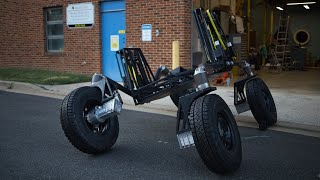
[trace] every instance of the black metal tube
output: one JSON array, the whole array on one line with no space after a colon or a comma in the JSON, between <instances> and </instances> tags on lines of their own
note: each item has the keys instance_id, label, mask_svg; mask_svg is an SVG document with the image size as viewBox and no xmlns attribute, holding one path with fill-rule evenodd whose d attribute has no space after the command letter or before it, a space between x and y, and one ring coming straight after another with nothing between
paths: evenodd
<instances>
[{"instance_id":1,"label":"black metal tube","mask_svg":"<svg viewBox=\"0 0 320 180\"><path fill-rule=\"evenodd\" d=\"M134 87L133 86L130 76L130 74L128 68L129 65L128 64L127 56L125 52L126 50L127 49L122 49L120 52L122 51L123 55L124 62L123 63L127 76L126 75L126 80L129 86L128 86L130 91L132 91Z\"/></svg>"},{"instance_id":2,"label":"black metal tube","mask_svg":"<svg viewBox=\"0 0 320 180\"><path fill-rule=\"evenodd\" d=\"M208 45L209 43L208 51L210 55L210 57L213 57L214 61L218 60L217 59L217 58L214 52L214 46L212 41L210 37L210 33L208 29L209 28L210 28L207 22L206 23L206 19L203 14L205 13L203 12L201 10L199 11L201 16L202 28L203 28L205 32L204 34L206 39L203 39L209 42ZM212 61L212 59L207 59Z\"/></svg>"},{"instance_id":3,"label":"black metal tube","mask_svg":"<svg viewBox=\"0 0 320 180\"><path fill-rule=\"evenodd\" d=\"M134 77L133 78L136 85L136 87L137 89L141 87L140 83L139 85L138 77L139 73L138 75L137 65L134 59L134 54L133 56L132 50L128 50L128 54L130 58L131 69L134 71L131 73L135 73L133 75Z\"/></svg>"},{"instance_id":4,"label":"black metal tube","mask_svg":"<svg viewBox=\"0 0 320 180\"><path fill-rule=\"evenodd\" d=\"M124 76L123 77L122 72L120 68L118 57L117 53L116 55L115 53L116 60L120 74L120 75L123 80Z\"/></svg>"},{"instance_id":5,"label":"black metal tube","mask_svg":"<svg viewBox=\"0 0 320 180\"><path fill-rule=\"evenodd\" d=\"M222 36L221 36L226 43L228 42L228 39L227 39L225 34L223 30L219 20L217 18L216 14L213 12L211 12L212 17L214 17L214 20L218 27L218 30ZM234 56L235 58L236 54L235 51L233 47L233 46L228 47L228 46L229 45L225 44L226 45L228 50L229 50L229 55ZM231 53L233 54L230 54Z\"/></svg>"},{"instance_id":6,"label":"black metal tube","mask_svg":"<svg viewBox=\"0 0 320 180\"><path fill-rule=\"evenodd\" d=\"M155 78L150 67L147 62L143 54L141 49L136 50L138 51L144 64L145 65L147 70L149 73L147 74L151 73L150 74L152 77L152 81L156 80L155 79Z\"/></svg>"},{"instance_id":7,"label":"black metal tube","mask_svg":"<svg viewBox=\"0 0 320 180\"><path fill-rule=\"evenodd\" d=\"M210 60L211 58L207 47L208 47L206 42L205 39L203 30L202 30L200 21L201 21L198 14L198 11L201 11L198 9L196 10L194 10L194 15L198 29L200 37L200 40L202 41L200 41L203 48L207 57L207 60Z\"/></svg>"}]
</instances>

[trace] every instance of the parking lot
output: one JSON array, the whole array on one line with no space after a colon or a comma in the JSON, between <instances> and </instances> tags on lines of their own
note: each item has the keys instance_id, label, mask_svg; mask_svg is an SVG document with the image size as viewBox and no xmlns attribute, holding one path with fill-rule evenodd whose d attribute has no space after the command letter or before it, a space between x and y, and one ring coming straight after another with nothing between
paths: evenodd
<instances>
[{"instance_id":1,"label":"parking lot","mask_svg":"<svg viewBox=\"0 0 320 180\"><path fill-rule=\"evenodd\" d=\"M61 100L51 98L19 94L0 91L1 122L0 131L0 169L1 179L214 179L319 179L320 167L320 139L312 137L291 134L269 130L264 132L251 128L240 127L243 152L243 158L241 166L235 173L223 176L210 172L203 163L198 155L195 147L180 150L175 135L175 118L170 116L126 110L119 116L120 130L118 141L111 151L97 156L84 154L73 147L64 135L59 122L59 109Z\"/></svg>"}]
</instances>

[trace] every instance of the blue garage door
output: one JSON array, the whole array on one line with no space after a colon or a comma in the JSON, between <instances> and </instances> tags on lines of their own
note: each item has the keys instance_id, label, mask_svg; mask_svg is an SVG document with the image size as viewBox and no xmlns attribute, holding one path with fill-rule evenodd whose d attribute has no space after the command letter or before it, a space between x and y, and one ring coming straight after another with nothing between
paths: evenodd
<instances>
[{"instance_id":1,"label":"blue garage door","mask_svg":"<svg viewBox=\"0 0 320 180\"><path fill-rule=\"evenodd\" d=\"M115 56L115 51L125 47L126 40L125 31L125 1L105 1L101 3L102 35L101 34L102 42L102 70L104 75L118 82L122 81L119 71Z\"/></svg>"}]
</instances>

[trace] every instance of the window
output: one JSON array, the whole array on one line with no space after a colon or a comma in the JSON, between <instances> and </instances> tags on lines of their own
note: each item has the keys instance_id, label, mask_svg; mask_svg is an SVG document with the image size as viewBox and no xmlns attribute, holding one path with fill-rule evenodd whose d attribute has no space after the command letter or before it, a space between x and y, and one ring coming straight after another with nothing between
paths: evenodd
<instances>
[{"instance_id":1,"label":"window","mask_svg":"<svg viewBox=\"0 0 320 180\"><path fill-rule=\"evenodd\" d=\"M54 53L59 52L63 52L64 48L64 35L63 26L63 9L64 8L61 7L57 8L49 8L45 10L45 14L46 32L46 48L47 52L52 52Z\"/></svg>"}]
</instances>

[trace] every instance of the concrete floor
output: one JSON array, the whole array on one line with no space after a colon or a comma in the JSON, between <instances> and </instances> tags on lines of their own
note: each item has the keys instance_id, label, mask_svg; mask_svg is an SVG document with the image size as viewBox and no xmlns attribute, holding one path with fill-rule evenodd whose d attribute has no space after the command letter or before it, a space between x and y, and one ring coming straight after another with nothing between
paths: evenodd
<instances>
[{"instance_id":1,"label":"concrete floor","mask_svg":"<svg viewBox=\"0 0 320 180\"><path fill-rule=\"evenodd\" d=\"M314 69L307 69L303 71L294 70L288 71L277 72L275 71L269 71L269 72L265 69L260 70L255 72L259 78L262 78L266 83L270 89L285 91L288 91L289 93L310 94L320 94L320 69L316 69L312 68ZM214 86L219 86L219 85L211 83L214 81L215 76L212 76L209 80L211 85ZM231 85L241 77L236 76L235 75L231 81Z\"/></svg>"},{"instance_id":2,"label":"concrete floor","mask_svg":"<svg viewBox=\"0 0 320 180\"><path fill-rule=\"evenodd\" d=\"M297 91L301 92L310 93L320 93L320 69L307 69L304 71L283 71L279 73L275 72L268 72L264 70L257 71L259 77L261 77L268 85L271 89L285 89L291 92Z\"/></svg>"},{"instance_id":3,"label":"concrete floor","mask_svg":"<svg viewBox=\"0 0 320 180\"><path fill-rule=\"evenodd\" d=\"M263 79L266 83L270 89L277 107L278 116L278 120L282 122L286 122L309 125L313 125L315 127L320 131L320 108L319 104L320 100L320 69L307 69L304 71L299 71L295 70L289 71L283 71L279 73L275 72L267 72L267 70L263 69L256 72L258 77ZM233 87L232 85L228 87L218 87L218 90L214 92L220 95L227 103L231 109L235 111L233 103ZM240 114L243 116L252 116L251 112L247 112ZM232 81L233 82L240 78L238 77L234 77Z\"/></svg>"}]
</instances>

